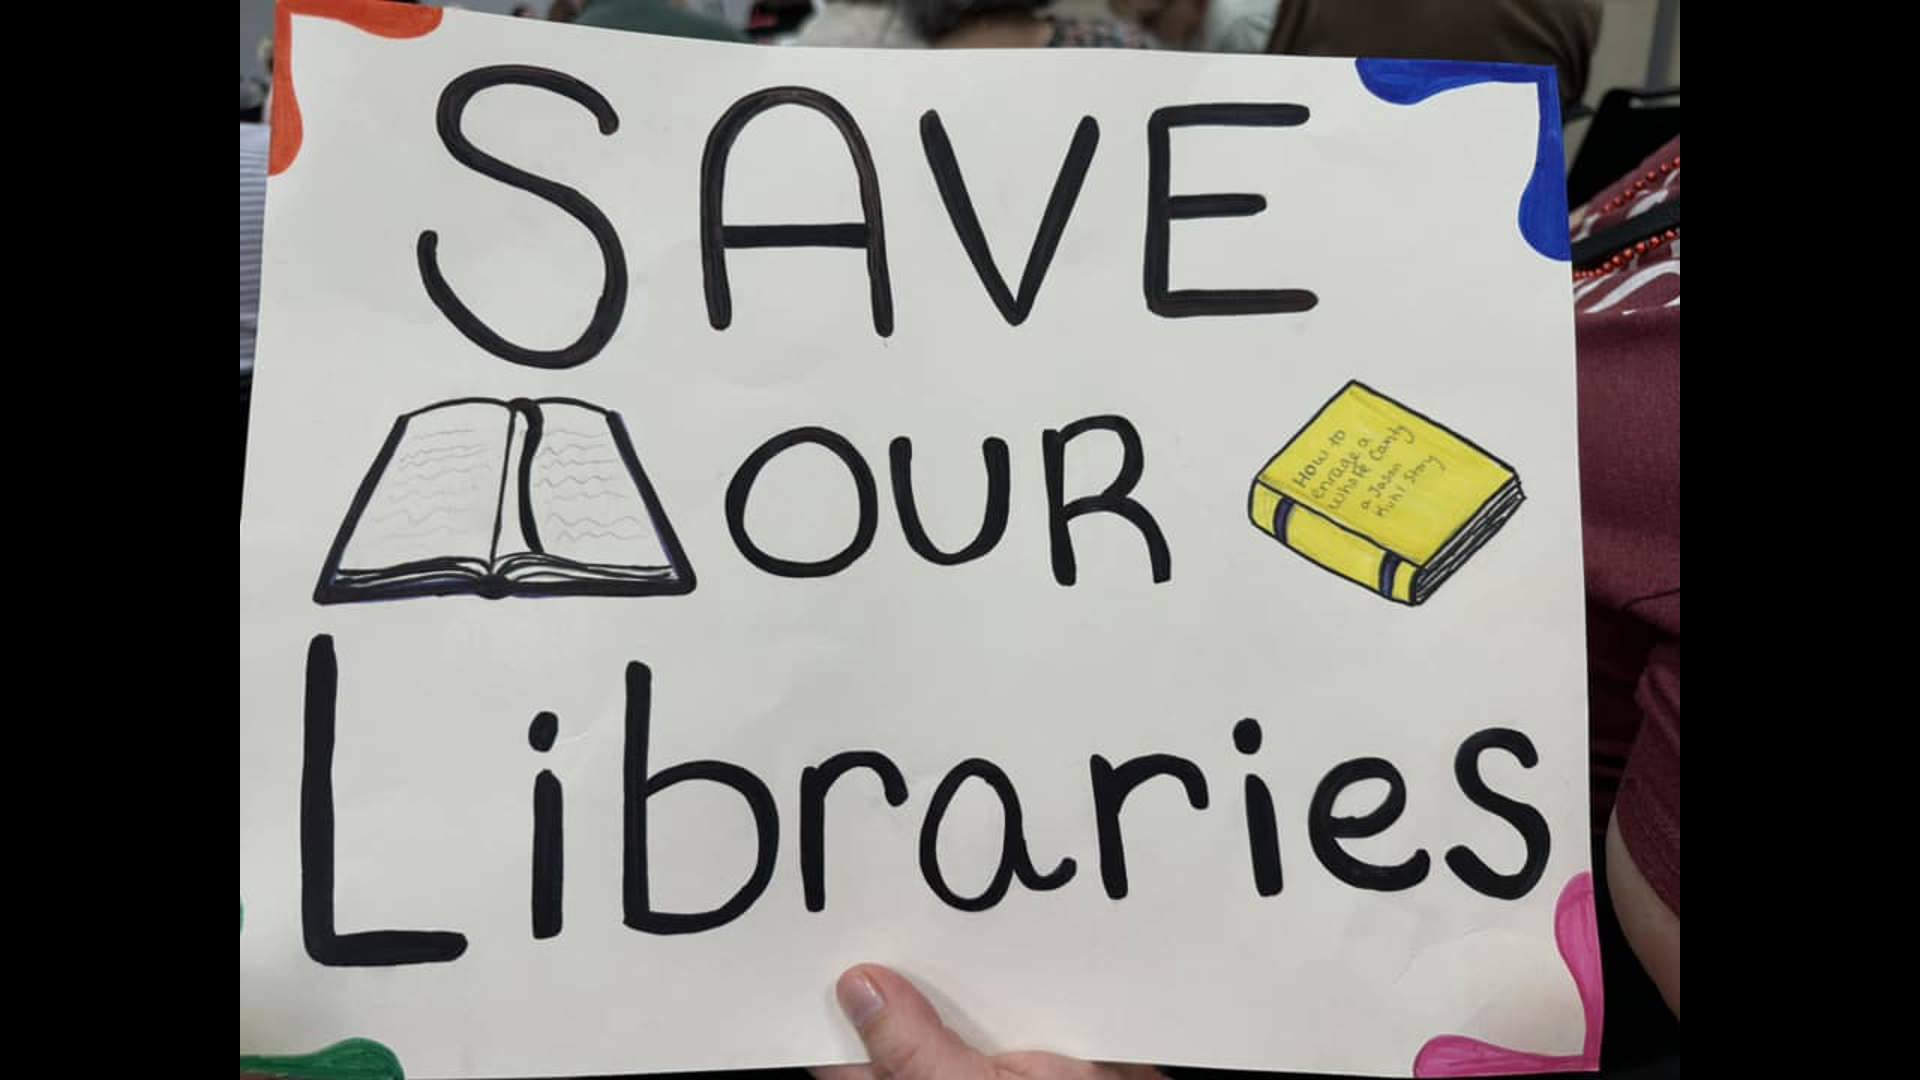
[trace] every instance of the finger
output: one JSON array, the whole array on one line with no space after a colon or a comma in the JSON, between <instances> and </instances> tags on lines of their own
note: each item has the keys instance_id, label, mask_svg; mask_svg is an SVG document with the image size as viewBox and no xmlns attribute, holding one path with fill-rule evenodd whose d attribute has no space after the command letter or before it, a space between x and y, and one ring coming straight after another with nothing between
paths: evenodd
<instances>
[{"instance_id":1,"label":"finger","mask_svg":"<svg viewBox=\"0 0 1920 1080\"><path fill-rule=\"evenodd\" d=\"M931 1003L903 977L881 966L862 964L844 973L835 987L838 1001L866 1047L876 1075L893 1080L982 1080L992 1071L986 1058L945 1027Z\"/></svg>"},{"instance_id":2,"label":"finger","mask_svg":"<svg viewBox=\"0 0 1920 1080\"><path fill-rule=\"evenodd\" d=\"M1008 1080L1107 1080L1106 1066L1050 1052L1032 1051L1018 1051L997 1056L992 1060L1000 1075Z\"/></svg>"}]
</instances>

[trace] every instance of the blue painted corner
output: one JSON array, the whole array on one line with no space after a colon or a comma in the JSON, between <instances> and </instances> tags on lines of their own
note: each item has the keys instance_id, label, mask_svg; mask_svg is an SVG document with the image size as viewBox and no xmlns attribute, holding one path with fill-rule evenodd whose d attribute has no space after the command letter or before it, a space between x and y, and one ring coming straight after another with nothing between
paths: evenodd
<instances>
[{"instance_id":1,"label":"blue painted corner","mask_svg":"<svg viewBox=\"0 0 1920 1080\"><path fill-rule=\"evenodd\" d=\"M1539 121L1534 167L1519 204L1518 222L1521 233L1531 247L1547 258L1569 262L1571 256L1561 128L1556 72L1552 67L1473 62L1384 59L1357 59L1358 76L1368 92L1392 104L1411 105L1448 90L1487 82L1532 83L1536 88Z\"/></svg>"}]
</instances>

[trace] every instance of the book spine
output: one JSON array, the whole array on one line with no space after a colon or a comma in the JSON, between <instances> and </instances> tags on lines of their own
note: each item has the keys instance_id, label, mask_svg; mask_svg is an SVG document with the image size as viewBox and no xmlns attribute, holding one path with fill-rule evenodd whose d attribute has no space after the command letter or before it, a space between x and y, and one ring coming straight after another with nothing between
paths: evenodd
<instances>
[{"instance_id":1,"label":"book spine","mask_svg":"<svg viewBox=\"0 0 1920 1080\"><path fill-rule=\"evenodd\" d=\"M1412 604L1412 585L1419 567L1262 483L1253 484L1248 511L1254 524L1290 549L1321 566L1397 602Z\"/></svg>"}]
</instances>

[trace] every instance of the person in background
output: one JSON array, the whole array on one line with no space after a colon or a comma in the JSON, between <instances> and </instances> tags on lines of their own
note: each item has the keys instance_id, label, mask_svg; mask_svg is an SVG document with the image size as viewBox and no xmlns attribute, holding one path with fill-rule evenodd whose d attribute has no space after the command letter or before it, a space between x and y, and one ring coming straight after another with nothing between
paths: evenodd
<instances>
[{"instance_id":1,"label":"person in background","mask_svg":"<svg viewBox=\"0 0 1920 1080\"><path fill-rule=\"evenodd\" d=\"M1553 66L1557 69L1563 107L1583 98L1602 16L1597 0L1453 0L1423 3L1406 0L1108 0L1116 14L1135 20L1170 46L1211 51L1260 52L1297 55L1487 61Z\"/></svg>"},{"instance_id":2,"label":"person in background","mask_svg":"<svg viewBox=\"0 0 1920 1080\"><path fill-rule=\"evenodd\" d=\"M270 122L272 114L272 82L274 66L273 37L266 37L261 39L256 48L256 55L265 73L267 83L261 103L261 115L264 122Z\"/></svg>"},{"instance_id":3,"label":"person in background","mask_svg":"<svg viewBox=\"0 0 1920 1080\"><path fill-rule=\"evenodd\" d=\"M249 375L253 369L258 311L262 239L271 129L265 124L241 122L239 140L240 342L240 370L243 377Z\"/></svg>"},{"instance_id":4,"label":"person in background","mask_svg":"<svg viewBox=\"0 0 1920 1080\"><path fill-rule=\"evenodd\" d=\"M535 14L532 8L526 5L518 5L512 10L511 15L517 18L532 18Z\"/></svg>"},{"instance_id":5,"label":"person in background","mask_svg":"<svg viewBox=\"0 0 1920 1080\"><path fill-rule=\"evenodd\" d=\"M1076 47L1157 48L1153 38L1130 24L1111 19L1085 19L1044 14L1045 0L897 0L893 4L842 0L827 4L801 30L792 44L807 46L977 48Z\"/></svg>"},{"instance_id":6,"label":"person in background","mask_svg":"<svg viewBox=\"0 0 1920 1080\"><path fill-rule=\"evenodd\" d=\"M1281 0L1109 0L1109 7L1119 17L1138 24L1171 47L1204 51L1240 53L1264 53L1273 31L1275 15Z\"/></svg>"},{"instance_id":7,"label":"person in background","mask_svg":"<svg viewBox=\"0 0 1920 1080\"><path fill-rule=\"evenodd\" d=\"M548 21L563 22L572 22L577 18L580 12L580 5L578 0L553 0L546 17Z\"/></svg>"},{"instance_id":8,"label":"person in background","mask_svg":"<svg viewBox=\"0 0 1920 1080\"><path fill-rule=\"evenodd\" d=\"M891 0L816 0L814 12L791 39L789 44L806 47L846 47L913 48L925 47L928 43L901 8Z\"/></svg>"},{"instance_id":9,"label":"person in background","mask_svg":"<svg viewBox=\"0 0 1920 1080\"><path fill-rule=\"evenodd\" d=\"M1047 0L900 0L908 17L935 48L1092 47L1149 49L1159 47L1154 38L1130 23L1108 18L1090 19L1042 14Z\"/></svg>"},{"instance_id":10,"label":"person in background","mask_svg":"<svg viewBox=\"0 0 1920 1080\"><path fill-rule=\"evenodd\" d=\"M261 254L270 146L270 129L266 124L241 122L240 127L239 239L240 317L240 427L242 482L243 486L248 423L257 331L261 273Z\"/></svg>"},{"instance_id":11,"label":"person in background","mask_svg":"<svg viewBox=\"0 0 1920 1080\"><path fill-rule=\"evenodd\" d=\"M1576 254L1573 307L1578 363L1579 459L1585 558L1594 828L1603 830L1605 882L1622 935L1676 1019L1679 1015L1680 852L1680 259L1679 255L1680 145L1678 136L1583 206L1571 220Z\"/></svg>"},{"instance_id":12,"label":"person in background","mask_svg":"<svg viewBox=\"0 0 1920 1080\"><path fill-rule=\"evenodd\" d=\"M584 0L579 13L571 21L578 25L616 29L687 38L747 44L750 40L743 32L720 21L688 11L667 0Z\"/></svg>"}]
</instances>

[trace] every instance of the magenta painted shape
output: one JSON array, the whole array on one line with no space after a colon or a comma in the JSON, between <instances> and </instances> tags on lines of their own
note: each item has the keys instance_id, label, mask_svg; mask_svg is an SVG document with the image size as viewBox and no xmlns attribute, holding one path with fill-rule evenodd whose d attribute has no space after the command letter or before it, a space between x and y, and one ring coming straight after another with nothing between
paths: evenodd
<instances>
[{"instance_id":1,"label":"magenta painted shape","mask_svg":"<svg viewBox=\"0 0 1920 1080\"><path fill-rule=\"evenodd\" d=\"M1509 1049L1464 1036L1444 1035L1429 1040L1417 1054L1412 1073L1419 1078L1533 1074L1598 1070L1604 1019L1604 995L1592 874L1584 872L1570 880L1559 897L1554 920L1557 946L1579 993L1585 1016L1586 1030L1582 1053L1575 1055L1549 1055Z\"/></svg>"}]
</instances>

